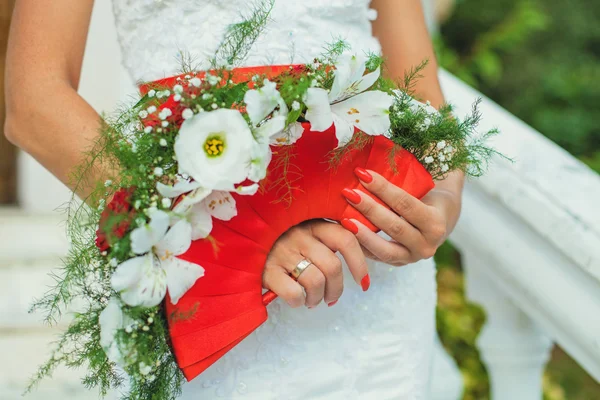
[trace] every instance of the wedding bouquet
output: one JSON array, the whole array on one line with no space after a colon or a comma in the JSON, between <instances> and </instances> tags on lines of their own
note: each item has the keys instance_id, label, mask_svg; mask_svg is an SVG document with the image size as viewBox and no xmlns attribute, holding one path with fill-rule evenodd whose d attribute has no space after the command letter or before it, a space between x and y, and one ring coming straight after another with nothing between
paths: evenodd
<instances>
[{"instance_id":1,"label":"wedding bouquet","mask_svg":"<svg viewBox=\"0 0 600 400\"><path fill-rule=\"evenodd\" d=\"M68 231L72 246L61 275L56 275L56 287L34 306L47 309L50 322L74 301L81 306L50 359L40 370L32 385L62 364L73 367L87 366L88 373L83 382L104 394L128 381L127 399L174 399L185 379L192 380L267 319L266 305L276 296L262 293L261 278L264 262L274 241L290 227L312 218L356 218L375 231L375 227L349 205L340 194L342 187L361 188L352 171L357 167L373 169L416 197L423 197L434 185L434 181L457 169L474 176L481 175L485 162L494 151L483 142L493 131L476 138L472 136L480 117L476 109L462 121L453 116L449 105L438 110L413 98L412 87L421 67L410 72L400 84L384 78L380 73L384 60L378 55L352 54L344 41L332 43L311 64L234 69L261 31L269 9L258 10L246 22L232 26L209 71L186 70L179 76L141 85L141 100L106 121L99 139L76 176L79 188L95 170L119 170L82 203L70 203ZM218 66L217 60L227 60L228 67Z\"/></svg>"}]
</instances>

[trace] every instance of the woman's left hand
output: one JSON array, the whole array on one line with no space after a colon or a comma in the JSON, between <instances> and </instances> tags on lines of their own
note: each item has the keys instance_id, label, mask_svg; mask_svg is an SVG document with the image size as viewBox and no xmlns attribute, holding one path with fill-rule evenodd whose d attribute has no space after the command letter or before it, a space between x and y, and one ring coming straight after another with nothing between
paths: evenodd
<instances>
[{"instance_id":1,"label":"woman's left hand","mask_svg":"<svg viewBox=\"0 0 600 400\"><path fill-rule=\"evenodd\" d=\"M355 234L363 247L367 256L395 266L401 266L432 257L445 240L458 219L460 212L461 195L444 189L435 188L421 200L417 199L393 184L377 173L358 168L356 174L365 188L390 207L389 209L375 201L367 195L358 190L344 189L343 194L347 200L351 204L376 226L393 238L389 241L373 232L355 219L346 219L341 222L344 227Z\"/></svg>"}]
</instances>

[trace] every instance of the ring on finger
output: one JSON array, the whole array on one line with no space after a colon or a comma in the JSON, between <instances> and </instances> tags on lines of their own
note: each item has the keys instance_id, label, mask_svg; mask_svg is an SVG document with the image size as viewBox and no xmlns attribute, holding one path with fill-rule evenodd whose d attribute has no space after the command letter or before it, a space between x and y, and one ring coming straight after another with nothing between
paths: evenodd
<instances>
[{"instance_id":1,"label":"ring on finger","mask_svg":"<svg viewBox=\"0 0 600 400\"><path fill-rule=\"evenodd\" d=\"M313 264L310 260L305 258L299 262L291 273L291 275L295 280L299 280L298 279L303 272L311 265L313 265Z\"/></svg>"}]
</instances>

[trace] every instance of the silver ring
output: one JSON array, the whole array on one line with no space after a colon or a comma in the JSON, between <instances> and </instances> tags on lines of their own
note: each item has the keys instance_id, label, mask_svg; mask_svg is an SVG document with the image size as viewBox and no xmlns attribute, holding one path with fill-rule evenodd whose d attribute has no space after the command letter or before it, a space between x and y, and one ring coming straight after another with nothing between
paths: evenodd
<instances>
[{"instance_id":1,"label":"silver ring","mask_svg":"<svg viewBox=\"0 0 600 400\"><path fill-rule=\"evenodd\" d=\"M297 281L300 276L312 263L309 259L308 259L302 259L297 265L291 273L292 277Z\"/></svg>"}]
</instances>

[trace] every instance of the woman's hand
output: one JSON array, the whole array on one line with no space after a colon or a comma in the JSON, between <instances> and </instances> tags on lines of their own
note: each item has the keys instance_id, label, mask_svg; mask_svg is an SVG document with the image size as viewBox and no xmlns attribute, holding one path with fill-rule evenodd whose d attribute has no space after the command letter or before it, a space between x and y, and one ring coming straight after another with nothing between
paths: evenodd
<instances>
[{"instance_id":1,"label":"woman's hand","mask_svg":"<svg viewBox=\"0 0 600 400\"><path fill-rule=\"evenodd\" d=\"M343 293L343 281L342 264L335 251L341 252L357 284L361 284L364 290L368 289L368 269L365 257L357 238L339 225L321 220L312 220L294 227L280 237L274 245L267 259L263 276L263 286L274 292L282 298L293 308L305 305L311 308L316 306L323 300L330 306L334 305ZM289 275L303 259L309 259L313 263L299 277L297 282Z\"/></svg>"},{"instance_id":2,"label":"woman's hand","mask_svg":"<svg viewBox=\"0 0 600 400\"><path fill-rule=\"evenodd\" d=\"M344 227L355 234L368 256L391 265L400 266L432 257L438 248L446 239L459 217L461 202L460 189L454 191L449 189L436 187L421 200L417 199L393 184L377 173L358 168L356 174L364 187L390 207L390 210L360 191L345 189L342 193L351 204L376 226L389 235L393 241L388 241L371 231L357 220L349 219L341 221ZM458 176L460 181L457 187L462 187L462 177Z\"/></svg>"}]
</instances>

